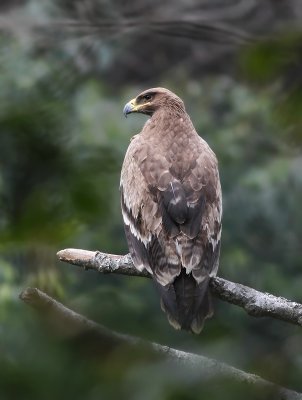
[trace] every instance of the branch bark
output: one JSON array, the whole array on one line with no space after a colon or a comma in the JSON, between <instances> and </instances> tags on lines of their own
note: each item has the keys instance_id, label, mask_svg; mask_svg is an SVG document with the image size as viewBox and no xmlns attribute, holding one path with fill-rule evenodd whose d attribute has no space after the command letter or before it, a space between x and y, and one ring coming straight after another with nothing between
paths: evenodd
<instances>
[{"instance_id":1,"label":"branch bark","mask_svg":"<svg viewBox=\"0 0 302 400\"><path fill-rule=\"evenodd\" d=\"M141 339L112 331L99 324L98 324L71 310L38 289L34 288L26 288L20 295L20 299L41 313L43 317L49 320L53 323L55 321L60 333L64 325L64 335L73 337L80 334L82 338L88 338L85 342L86 346L91 346L91 339L93 339L93 345L101 347L102 353L104 348L113 350L120 346L136 346L141 345L146 349L165 358L167 362L177 363L182 367L195 369L203 379L207 378L218 377L234 379L235 381L254 385L262 390L267 390L275 400L302 400L302 394L279 386L265 380L254 374L250 374L221 362L200 355L189 353L155 343L145 341Z\"/></svg>"},{"instance_id":2,"label":"branch bark","mask_svg":"<svg viewBox=\"0 0 302 400\"><path fill-rule=\"evenodd\" d=\"M284 321L295 325L302 326L302 304L291 301L284 298L261 292L247 286L229 281L222 278L216 277L211 279L211 290L214 296L222 300L238 306L242 308L250 315L256 317L269 317ZM102 273L114 273L131 276L151 277L147 271L140 272L134 266L130 255L128 254L123 256L104 253L97 251L90 251L78 249L65 249L56 253L59 259L64 262L79 266L85 269L92 269Z\"/></svg>"}]
</instances>

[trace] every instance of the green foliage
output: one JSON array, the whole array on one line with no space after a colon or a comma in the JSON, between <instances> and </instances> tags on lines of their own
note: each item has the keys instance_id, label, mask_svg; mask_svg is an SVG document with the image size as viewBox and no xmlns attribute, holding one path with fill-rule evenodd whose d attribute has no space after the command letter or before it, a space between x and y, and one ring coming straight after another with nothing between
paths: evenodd
<instances>
[{"instance_id":1,"label":"green foliage","mask_svg":"<svg viewBox=\"0 0 302 400\"><path fill-rule=\"evenodd\" d=\"M283 139L292 141L301 145L302 135L301 136L302 120L301 110L302 98L301 50L301 32L293 31L291 32L284 32L273 38L261 41L243 50L239 63L243 73L249 81L261 86L275 85L274 89L276 94L273 99L273 103L275 110L274 117L283 127L283 131L288 134Z\"/></svg>"}]
</instances>

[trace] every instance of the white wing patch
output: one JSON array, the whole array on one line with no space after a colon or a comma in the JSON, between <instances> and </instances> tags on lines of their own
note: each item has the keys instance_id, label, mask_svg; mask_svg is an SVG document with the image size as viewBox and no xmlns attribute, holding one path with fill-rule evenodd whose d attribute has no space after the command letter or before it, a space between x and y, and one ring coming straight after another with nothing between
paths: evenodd
<instances>
[{"instance_id":1,"label":"white wing patch","mask_svg":"<svg viewBox=\"0 0 302 400\"><path fill-rule=\"evenodd\" d=\"M144 238L129 219L126 213L122 209L122 214L125 225L129 226L131 233L139 240L143 243L146 248L147 246L147 245L151 240L151 235L150 233L146 236Z\"/></svg>"}]
</instances>

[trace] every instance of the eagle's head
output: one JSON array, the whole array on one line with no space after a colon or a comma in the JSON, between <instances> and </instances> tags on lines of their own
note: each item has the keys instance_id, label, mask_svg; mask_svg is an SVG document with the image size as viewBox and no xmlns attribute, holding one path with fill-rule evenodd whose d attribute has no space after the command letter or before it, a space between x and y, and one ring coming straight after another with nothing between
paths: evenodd
<instances>
[{"instance_id":1,"label":"eagle's head","mask_svg":"<svg viewBox=\"0 0 302 400\"><path fill-rule=\"evenodd\" d=\"M161 109L167 109L174 110L180 112L184 112L185 109L183 101L175 94L169 90L164 88L159 87L155 88L148 89L139 94L137 97L128 102L125 106L123 111L125 116L127 117L127 115L134 112L139 113L145 114L151 116Z\"/></svg>"}]
</instances>

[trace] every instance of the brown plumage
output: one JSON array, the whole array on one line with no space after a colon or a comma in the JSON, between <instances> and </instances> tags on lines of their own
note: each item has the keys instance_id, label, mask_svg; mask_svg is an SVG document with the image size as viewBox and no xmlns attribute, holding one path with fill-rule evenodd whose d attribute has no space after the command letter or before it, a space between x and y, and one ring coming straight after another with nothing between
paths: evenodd
<instances>
[{"instance_id":1,"label":"brown plumage","mask_svg":"<svg viewBox=\"0 0 302 400\"><path fill-rule=\"evenodd\" d=\"M135 267L140 270L146 269L152 274L161 295L161 305L168 317L169 322L177 329L186 329L198 334L201 330L205 319L212 315L212 306L208 287L210 277L216 275L218 267L220 245L222 208L221 199L221 191L216 156L205 141L197 134L180 98L165 88L154 88L145 91L125 105L124 111L125 115L134 112L139 112L151 116L140 133L133 137L127 151L122 168L120 185L122 214L129 248Z\"/></svg>"}]
</instances>

